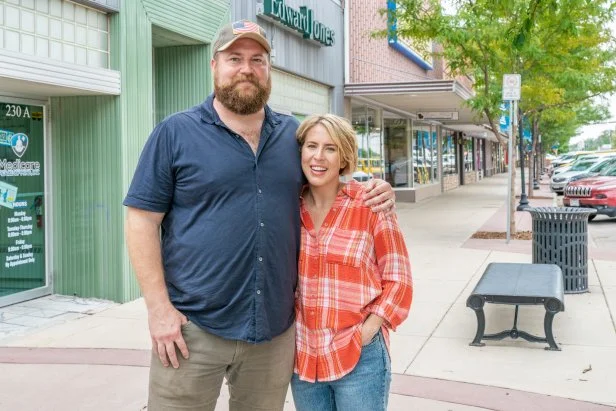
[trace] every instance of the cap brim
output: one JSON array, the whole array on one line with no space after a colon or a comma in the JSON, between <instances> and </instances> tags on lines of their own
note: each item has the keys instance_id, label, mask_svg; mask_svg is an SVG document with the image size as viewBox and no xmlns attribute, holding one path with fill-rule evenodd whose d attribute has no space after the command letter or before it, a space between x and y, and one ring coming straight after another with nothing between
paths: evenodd
<instances>
[{"instance_id":1,"label":"cap brim","mask_svg":"<svg viewBox=\"0 0 616 411\"><path fill-rule=\"evenodd\" d=\"M271 53L271 47L267 41L264 37L257 33L252 32L248 32L237 35L230 41L220 47L219 47L217 51L224 51L232 45L236 41L243 38L248 38L253 40L257 42L265 49L267 53Z\"/></svg>"}]
</instances>

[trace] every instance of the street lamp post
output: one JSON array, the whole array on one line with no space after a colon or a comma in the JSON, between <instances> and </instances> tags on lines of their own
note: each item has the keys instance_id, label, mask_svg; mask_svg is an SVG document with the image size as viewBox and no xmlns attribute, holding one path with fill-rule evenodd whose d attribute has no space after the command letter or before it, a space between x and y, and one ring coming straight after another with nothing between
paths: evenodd
<instances>
[{"instance_id":1,"label":"street lamp post","mask_svg":"<svg viewBox=\"0 0 616 411\"><path fill-rule=\"evenodd\" d=\"M521 112L519 112L518 120L519 142L520 161L521 175L521 190L520 201L516 209L518 211L523 211L529 207L529 202L526 194L525 185L524 162L523 132L523 117Z\"/></svg>"},{"instance_id":2,"label":"street lamp post","mask_svg":"<svg viewBox=\"0 0 616 411\"><path fill-rule=\"evenodd\" d=\"M537 147L533 152L533 190L538 190L540 187L538 181L538 166L537 168L538 163L537 152L536 153Z\"/></svg>"},{"instance_id":3,"label":"street lamp post","mask_svg":"<svg viewBox=\"0 0 616 411\"><path fill-rule=\"evenodd\" d=\"M538 183L539 179L538 174L538 150L540 153L540 140L539 136L535 136L534 129L533 127L532 141L533 141L532 147L533 149L531 153L533 160L533 190L537 190L540 188Z\"/></svg>"}]
</instances>

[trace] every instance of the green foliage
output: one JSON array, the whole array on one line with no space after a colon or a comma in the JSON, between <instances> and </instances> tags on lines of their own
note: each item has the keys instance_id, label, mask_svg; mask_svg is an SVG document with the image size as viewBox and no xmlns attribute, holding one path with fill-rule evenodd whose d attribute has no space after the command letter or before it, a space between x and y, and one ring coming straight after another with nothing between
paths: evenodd
<instances>
[{"instance_id":1,"label":"green foliage","mask_svg":"<svg viewBox=\"0 0 616 411\"><path fill-rule=\"evenodd\" d=\"M541 133L543 145L548 148L557 143L562 147L567 146L569 140L572 136L576 135L580 124L587 124L597 122L603 120L609 116L606 106L595 104L589 100L575 105L572 110L568 107L562 108L553 108L542 113L539 120L539 126Z\"/></svg>"},{"instance_id":2,"label":"green foliage","mask_svg":"<svg viewBox=\"0 0 616 411\"><path fill-rule=\"evenodd\" d=\"M598 150L603 146L608 145L612 148L616 148L615 141L616 143L616 131L612 130L604 130L597 138L588 139L584 141L584 150L592 151Z\"/></svg>"},{"instance_id":3,"label":"green foliage","mask_svg":"<svg viewBox=\"0 0 616 411\"><path fill-rule=\"evenodd\" d=\"M377 152L371 149L367 150L363 148L359 148L358 151L358 157L361 158L379 158L381 155Z\"/></svg>"},{"instance_id":4,"label":"green foliage","mask_svg":"<svg viewBox=\"0 0 616 411\"><path fill-rule=\"evenodd\" d=\"M616 50L608 25L614 16L614 3L610 0L451 0L455 11L447 15L439 0L401 0L396 2L397 36L425 44L434 41L442 46L442 51L434 55L446 60L449 76L465 75L474 79L475 95L467 103L476 113L487 121L494 131L498 130L497 120L502 96L502 78L504 74L519 73L522 77L522 98L519 106L526 116L539 120L539 130L542 136L559 141L573 136L580 125L606 115L592 97L616 90L616 69L614 65Z\"/></svg>"}]
</instances>

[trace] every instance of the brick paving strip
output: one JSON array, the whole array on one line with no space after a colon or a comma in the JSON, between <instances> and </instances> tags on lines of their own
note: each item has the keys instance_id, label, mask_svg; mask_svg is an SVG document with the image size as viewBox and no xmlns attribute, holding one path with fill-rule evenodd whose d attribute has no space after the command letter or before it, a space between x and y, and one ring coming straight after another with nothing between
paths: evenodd
<instances>
[{"instance_id":1,"label":"brick paving strip","mask_svg":"<svg viewBox=\"0 0 616 411\"><path fill-rule=\"evenodd\" d=\"M571 411L616 411L615 407L565 398L510 389L455 381L398 374L393 374L390 392L396 394L502 411L539 411L548 410ZM0 347L0 363L11 364L76 364L149 367L151 351L140 349L76 348Z\"/></svg>"},{"instance_id":2,"label":"brick paving strip","mask_svg":"<svg viewBox=\"0 0 616 411\"><path fill-rule=\"evenodd\" d=\"M63 364L67 365L74 364L124 366L149 367L151 350L135 349L82 348L61 348L23 347L2 347L0 350L0 363L13 364Z\"/></svg>"},{"instance_id":3,"label":"brick paving strip","mask_svg":"<svg viewBox=\"0 0 616 411\"><path fill-rule=\"evenodd\" d=\"M502 411L544 411L548 410L569 411L616 411L615 407L572 399L505 388L432 378L412 376L408 375L394 374L389 392L397 394L447 402L451 403Z\"/></svg>"}]
</instances>

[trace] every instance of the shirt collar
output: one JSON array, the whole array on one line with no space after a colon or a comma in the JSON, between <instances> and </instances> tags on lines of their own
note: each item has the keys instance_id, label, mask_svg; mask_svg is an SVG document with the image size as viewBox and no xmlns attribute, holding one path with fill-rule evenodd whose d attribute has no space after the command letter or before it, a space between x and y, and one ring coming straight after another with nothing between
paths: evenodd
<instances>
[{"instance_id":1,"label":"shirt collar","mask_svg":"<svg viewBox=\"0 0 616 411\"><path fill-rule=\"evenodd\" d=\"M352 180L344 184L340 194L338 194L338 199L342 196L346 196L352 199L360 198L364 190L361 184L356 181L357 180L352 179ZM305 184L302 188L300 195L300 198L303 202L303 194L309 185Z\"/></svg>"},{"instance_id":2,"label":"shirt collar","mask_svg":"<svg viewBox=\"0 0 616 411\"><path fill-rule=\"evenodd\" d=\"M353 179L347 183L343 186L342 192L352 199L356 199L360 197L363 193L363 188L361 184L356 181L356 180Z\"/></svg>"}]
</instances>

